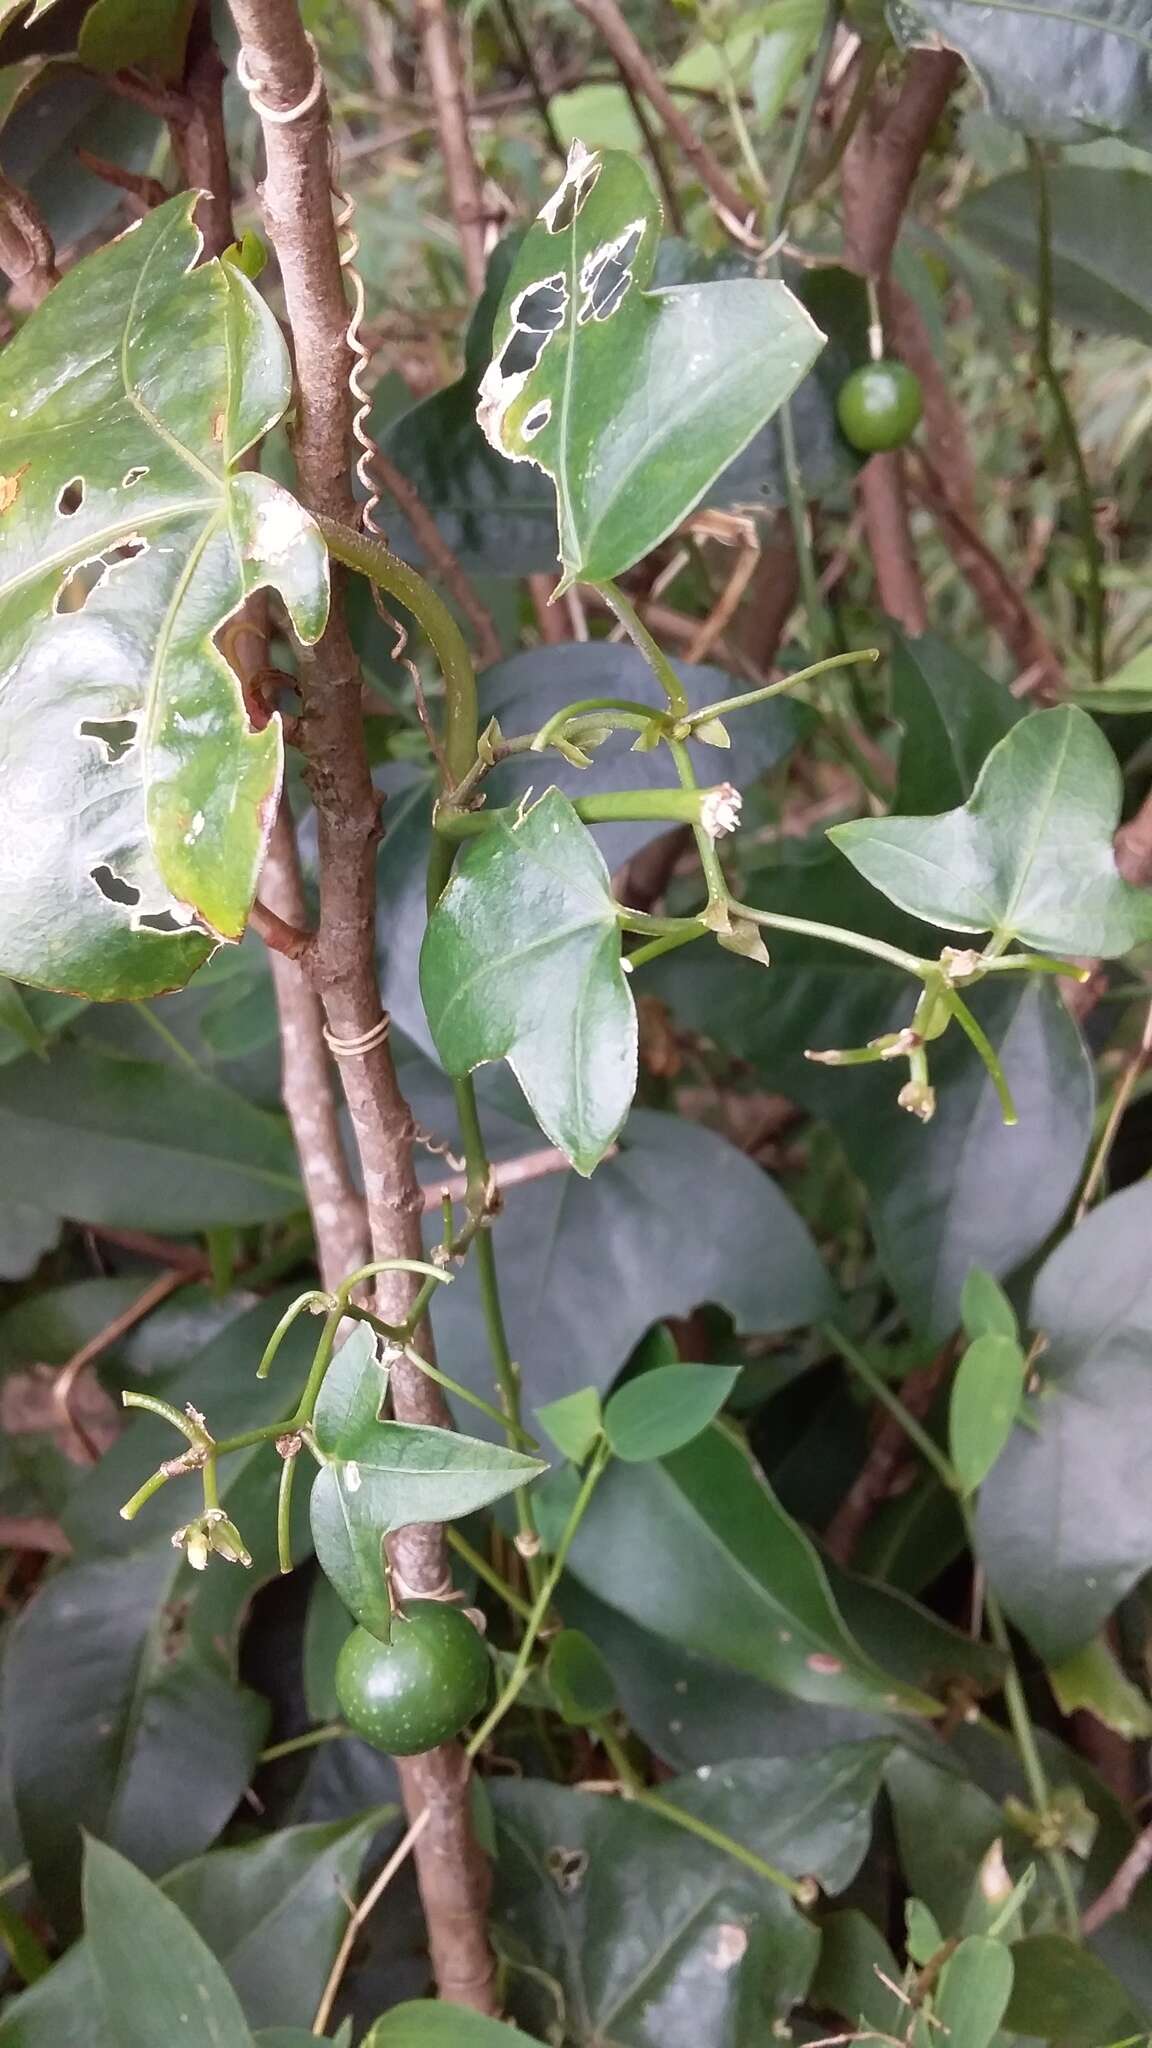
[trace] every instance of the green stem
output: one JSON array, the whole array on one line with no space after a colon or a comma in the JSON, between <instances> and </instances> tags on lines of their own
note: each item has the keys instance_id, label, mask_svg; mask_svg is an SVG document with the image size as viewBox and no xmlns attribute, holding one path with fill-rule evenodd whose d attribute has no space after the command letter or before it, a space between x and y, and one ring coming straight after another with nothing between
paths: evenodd
<instances>
[{"instance_id":1,"label":"green stem","mask_svg":"<svg viewBox=\"0 0 1152 2048\"><path fill-rule=\"evenodd\" d=\"M267 1747L258 1754L257 1763L263 1765L303 1751L329 1741L351 1736L352 1731L342 1723L332 1723L321 1726L301 1735Z\"/></svg>"},{"instance_id":2,"label":"green stem","mask_svg":"<svg viewBox=\"0 0 1152 2048\"><path fill-rule=\"evenodd\" d=\"M630 1800L707 1843L713 1848L739 1862L804 1905L813 1903L812 1884L797 1880L748 1849L737 1840L648 1789L634 1771L623 1745L608 1727L599 1722L595 1729L596 1736L616 1770Z\"/></svg>"},{"instance_id":3,"label":"green stem","mask_svg":"<svg viewBox=\"0 0 1152 2048\"><path fill-rule=\"evenodd\" d=\"M838 654L812 664L772 684L708 704L678 722L673 729L675 739L687 739L695 729L707 720L756 705L792 690L824 672L863 662L876 662L880 657L880 649L869 648Z\"/></svg>"},{"instance_id":4,"label":"green stem","mask_svg":"<svg viewBox=\"0 0 1152 2048\"><path fill-rule=\"evenodd\" d=\"M1082 983L1091 978L1091 970L1082 968L1073 962L1046 955L1025 953L1016 953L997 958L980 957L980 974L1011 972L1038 972L1066 977Z\"/></svg>"},{"instance_id":5,"label":"green stem","mask_svg":"<svg viewBox=\"0 0 1152 2048\"><path fill-rule=\"evenodd\" d=\"M516 1614L525 1621L531 1621L533 1607L502 1576L482 1553L469 1543L456 1526L446 1527L446 1537L451 1548L472 1571Z\"/></svg>"},{"instance_id":6,"label":"green stem","mask_svg":"<svg viewBox=\"0 0 1152 2048\"><path fill-rule=\"evenodd\" d=\"M709 928L693 919L691 929L669 933L651 940L625 957L623 964L627 972L633 972L659 957L705 935Z\"/></svg>"},{"instance_id":7,"label":"green stem","mask_svg":"<svg viewBox=\"0 0 1152 2048\"><path fill-rule=\"evenodd\" d=\"M298 1297L288 1308L277 1324L263 1351L257 1370L257 1379L263 1379L267 1377L276 1356L291 1327L302 1313L315 1307L320 1307L327 1313L333 1306L333 1297L319 1290L313 1290Z\"/></svg>"},{"instance_id":8,"label":"green stem","mask_svg":"<svg viewBox=\"0 0 1152 2048\"><path fill-rule=\"evenodd\" d=\"M533 1649L540 1631L545 1622L570 1549L599 1480L611 1454L606 1440L600 1439L595 1448L547 1573L533 1604L531 1615L505 1688L493 1708L467 1746L467 1755L470 1761L480 1752L517 1698L528 1677Z\"/></svg>"},{"instance_id":9,"label":"green stem","mask_svg":"<svg viewBox=\"0 0 1152 2048\"><path fill-rule=\"evenodd\" d=\"M146 1411L156 1415L169 1423L183 1435L191 1447L198 1450L212 1449L212 1439L204 1427L166 1401L144 1393L126 1391L121 1394L122 1405L127 1408Z\"/></svg>"},{"instance_id":10,"label":"green stem","mask_svg":"<svg viewBox=\"0 0 1152 2048\"><path fill-rule=\"evenodd\" d=\"M823 940L865 953L896 967L922 981L935 964L920 959L896 947L868 935L814 921L763 910L736 900L730 900L729 908L735 914L770 929L780 929Z\"/></svg>"},{"instance_id":11,"label":"green stem","mask_svg":"<svg viewBox=\"0 0 1152 2048\"><path fill-rule=\"evenodd\" d=\"M1005 1619L996 1596L985 1587L985 1609L993 1642L1007 1660L1003 1691L1008 1717L1031 1798L1038 1812L1045 1813L1051 1805L1051 1790L1040 1754ZM1061 1899L1068 1938L1077 1943L1081 1941L1080 1918L1068 1862L1064 1850L1053 1846L1045 1851Z\"/></svg>"},{"instance_id":12,"label":"green stem","mask_svg":"<svg viewBox=\"0 0 1152 2048\"><path fill-rule=\"evenodd\" d=\"M331 554L396 598L419 622L440 664L445 686L444 757L452 783L460 782L470 769L476 756L477 698L475 673L465 640L451 613L430 584L380 542L328 518L318 516L317 523Z\"/></svg>"},{"instance_id":13,"label":"green stem","mask_svg":"<svg viewBox=\"0 0 1152 2048\"><path fill-rule=\"evenodd\" d=\"M501 1428L518 1445L526 1451L539 1450L538 1442L518 1421L498 1407L472 1392L450 1376L431 1364L410 1346L405 1345L405 1357L443 1389L484 1414ZM482 1296L484 1292L483 1262L478 1247L485 1234L481 1232L481 1238L477 1240L477 1260Z\"/></svg>"},{"instance_id":14,"label":"green stem","mask_svg":"<svg viewBox=\"0 0 1152 2048\"><path fill-rule=\"evenodd\" d=\"M1104 675L1105 602L1102 551L1095 516L1094 498L1075 418L1053 355L1052 312L1053 293L1050 197L1045 159L1038 144L1028 143L1028 156L1036 202L1038 247L1036 286L1037 305L1036 344L1036 367L1051 396L1075 478L1076 512L1084 553L1092 674L1098 683Z\"/></svg>"},{"instance_id":15,"label":"green stem","mask_svg":"<svg viewBox=\"0 0 1152 2048\"><path fill-rule=\"evenodd\" d=\"M688 713L689 707L684 687L672 664L651 634L625 594L614 582L604 581L593 585L607 601L635 646L649 664L666 695L673 717L682 718Z\"/></svg>"},{"instance_id":16,"label":"green stem","mask_svg":"<svg viewBox=\"0 0 1152 2048\"><path fill-rule=\"evenodd\" d=\"M131 1498L121 1508L119 1512L122 1519L132 1521L143 1507L168 1481L174 1475L162 1470L158 1470L150 1476Z\"/></svg>"},{"instance_id":17,"label":"green stem","mask_svg":"<svg viewBox=\"0 0 1152 2048\"><path fill-rule=\"evenodd\" d=\"M283 1458L278 1490L276 1527L279 1571L286 1576L293 1568L291 1541L291 1505L298 1454Z\"/></svg>"},{"instance_id":18,"label":"green stem","mask_svg":"<svg viewBox=\"0 0 1152 2048\"><path fill-rule=\"evenodd\" d=\"M976 1017L954 987L944 984L941 990L942 998L974 1047L994 1085L1000 1106L1003 1124L1013 1128L1019 1120L1010 1088L998 1055Z\"/></svg>"},{"instance_id":19,"label":"green stem","mask_svg":"<svg viewBox=\"0 0 1152 2048\"><path fill-rule=\"evenodd\" d=\"M606 711L621 712L645 725L660 721L663 715L636 700L619 697L605 697L577 700L555 713L530 740L529 751L543 752L564 729L568 724L578 720L591 722L597 712Z\"/></svg>"},{"instance_id":20,"label":"green stem","mask_svg":"<svg viewBox=\"0 0 1152 2048\"><path fill-rule=\"evenodd\" d=\"M473 1247L487 1341L503 1404L502 1424L515 1440L523 1437L519 1372L513 1359L503 1312L495 1255L490 1233L481 1226L476 1235ZM474 1086L469 1077L453 1083L466 1169L469 1211L482 1218L487 1203L491 1168L480 1122ZM543 1581L538 1536L532 1504L524 1488L515 1489L514 1500L521 1549L533 1595L538 1595Z\"/></svg>"},{"instance_id":21,"label":"green stem","mask_svg":"<svg viewBox=\"0 0 1152 2048\"><path fill-rule=\"evenodd\" d=\"M218 1511L220 1506L218 1485L217 1452L213 1451L201 1469L202 1475L203 1503L205 1512Z\"/></svg>"},{"instance_id":22,"label":"green stem","mask_svg":"<svg viewBox=\"0 0 1152 2048\"><path fill-rule=\"evenodd\" d=\"M595 824L613 822L657 822L699 824L702 792L696 789L690 794L683 789L649 788L645 789L605 792L572 800L575 813L584 823ZM481 835L499 825L514 821L521 813L521 806L507 806L485 811L461 811L449 806L437 806L434 821L437 833L454 842Z\"/></svg>"},{"instance_id":23,"label":"green stem","mask_svg":"<svg viewBox=\"0 0 1152 2048\"><path fill-rule=\"evenodd\" d=\"M694 795L697 801L697 815L692 828L707 889L709 911L716 910L719 916L721 929L726 929L728 920L728 888L714 838L704 827L699 808L700 795L691 758L685 742L669 738L668 743L684 795Z\"/></svg>"},{"instance_id":24,"label":"green stem","mask_svg":"<svg viewBox=\"0 0 1152 2048\"><path fill-rule=\"evenodd\" d=\"M823 1333L839 1354L875 1397L898 1422L905 1433L916 1446L949 1492L960 1493L962 1489L950 1462L931 1437L877 1372L856 1345L832 1323L821 1325Z\"/></svg>"}]
</instances>

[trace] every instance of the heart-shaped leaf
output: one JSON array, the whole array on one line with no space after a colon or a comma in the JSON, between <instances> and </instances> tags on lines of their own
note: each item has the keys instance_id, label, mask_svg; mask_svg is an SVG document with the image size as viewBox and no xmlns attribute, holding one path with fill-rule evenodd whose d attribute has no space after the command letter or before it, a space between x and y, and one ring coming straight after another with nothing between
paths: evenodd
<instances>
[{"instance_id":1,"label":"heart-shaped leaf","mask_svg":"<svg viewBox=\"0 0 1152 2048\"><path fill-rule=\"evenodd\" d=\"M492 445L512 460L536 462L556 483L562 583L609 580L645 554L689 512L720 473L789 396L816 357L824 339L796 297L783 284L747 278L648 291L662 222L659 205L642 166L623 151L588 152L578 140L570 150L565 176L523 241L495 321L495 356L481 383L478 418Z\"/></svg>"},{"instance_id":2,"label":"heart-shaped leaf","mask_svg":"<svg viewBox=\"0 0 1152 2048\"><path fill-rule=\"evenodd\" d=\"M18 978L99 998L138 997L184 983L220 938L238 938L246 921L281 778L280 722L250 726L238 680L215 641L247 594L268 584L280 591L300 638L314 641L325 625L328 597L327 555L315 525L286 491L236 464L282 414L291 393L289 359L274 316L235 266L214 261L192 269L201 245L191 218L194 194L174 199L70 272L0 357L0 753L6 764L0 811L0 866L5 876L0 967Z\"/></svg>"},{"instance_id":3,"label":"heart-shaped leaf","mask_svg":"<svg viewBox=\"0 0 1152 2048\"><path fill-rule=\"evenodd\" d=\"M620 1130L636 1088L637 1034L634 1005L621 964L620 930L606 862L568 799L553 787L531 808L508 813L467 847L428 925L421 957L421 987L428 1023L447 1072L461 1076L484 1062L507 1057L544 1132L585 1176L593 1171Z\"/></svg>"},{"instance_id":4,"label":"heart-shaped leaf","mask_svg":"<svg viewBox=\"0 0 1152 2048\"><path fill-rule=\"evenodd\" d=\"M1109 745L1086 713L1072 705L1038 713L1017 724L991 751L967 804L928 818L861 819L833 828L828 835L868 880L904 910L946 929L991 933L1000 943L1015 939L1040 949L1114 957L1152 935L1152 900L1120 878L1111 847L1122 795L1119 770Z\"/></svg>"},{"instance_id":5,"label":"heart-shaped leaf","mask_svg":"<svg viewBox=\"0 0 1152 2048\"><path fill-rule=\"evenodd\" d=\"M318 1561L349 1610L363 1626L387 1633L391 1607L382 1571L381 1542L386 1533L412 1523L450 1520L476 1511L539 1474L543 1464L520 1453L443 1429L376 1420L387 1385L372 1333L362 1325L343 1346L325 1379L314 1417L314 1440L328 1461L316 1477L311 1494L311 1521Z\"/></svg>"}]
</instances>

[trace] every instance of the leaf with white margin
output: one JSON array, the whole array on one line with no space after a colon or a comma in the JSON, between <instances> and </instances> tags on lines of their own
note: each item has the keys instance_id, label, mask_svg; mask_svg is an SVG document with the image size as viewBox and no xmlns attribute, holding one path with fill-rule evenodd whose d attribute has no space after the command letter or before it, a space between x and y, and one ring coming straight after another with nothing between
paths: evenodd
<instances>
[{"instance_id":1,"label":"leaf with white margin","mask_svg":"<svg viewBox=\"0 0 1152 2048\"><path fill-rule=\"evenodd\" d=\"M780 282L743 278L649 291L661 227L661 209L643 168L624 151L588 152L577 139L570 150L565 177L523 240L494 324L494 357L481 383L477 417L491 445L513 461L533 461L556 485L563 589L578 580L602 582L622 573L677 525L796 387L819 353L825 339L794 295Z\"/></svg>"},{"instance_id":2,"label":"leaf with white margin","mask_svg":"<svg viewBox=\"0 0 1152 2048\"><path fill-rule=\"evenodd\" d=\"M0 973L98 999L141 997L183 984L220 941L243 933L279 792L283 756L279 720L250 725L239 681L215 642L249 593L270 585L281 594L299 638L312 643L324 629L328 605L328 557L317 528L293 498L270 480L236 466L284 412L291 394L291 368L277 322L247 279L230 263L195 264L202 244L192 220L195 193L176 197L70 272L0 357L0 862L6 882L0 919Z\"/></svg>"}]
</instances>

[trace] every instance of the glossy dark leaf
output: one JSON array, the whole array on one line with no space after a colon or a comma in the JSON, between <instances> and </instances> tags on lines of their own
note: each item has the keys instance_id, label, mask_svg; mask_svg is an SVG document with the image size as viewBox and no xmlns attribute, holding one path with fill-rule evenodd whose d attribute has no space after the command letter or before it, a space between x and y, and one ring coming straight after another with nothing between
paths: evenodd
<instances>
[{"instance_id":1,"label":"glossy dark leaf","mask_svg":"<svg viewBox=\"0 0 1152 2048\"><path fill-rule=\"evenodd\" d=\"M55 1245L60 1235L61 1219L45 1210L19 1200L0 1198L0 1279L10 1280L23 1279L34 1271L43 1255Z\"/></svg>"},{"instance_id":2,"label":"glossy dark leaf","mask_svg":"<svg viewBox=\"0 0 1152 2048\"><path fill-rule=\"evenodd\" d=\"M538 2032L555 2018L556 2002L540 1973L560 1987L571 2048L610 2041L626 2048L756 2048L803 1998L815 1959L818 1937L784 1894L735 1862L642 1808L535 1781L493 1784L501 1853L496 1868L495 1919L514 1964L522 1956L534 1969L514 1976L513 2010Z\"/></svg>"},{"instance_id":3,"label":"glossy dark leaf","mask_svg":"<svg viewBox=\"0 0 1152 2048\"><path fill-rule=\"evenodd\" d=\"M604 1430L615 1456L629 1463L659 1459L685 1446L714 1419L738 1380L741 1368L679 1364L651 1370L625 1382L611 1397L604 1410Z\"/></svg>"},{"instance_id":4,"label":"glossy dark leaf","mask_svg":"<svg viewBox=\"0 0 1152 2048\"><path fill-rule=\"evenodd\" d=\"M854 1641L836 1609L822 1565L810 1540L783 1510L736 1442L714 1426L685 1449L657 1464L607 1470L570 1553L570 1569L597 1594L655 1634L777 1686L796 1697L829 1704L916 1711L932 1705L924 1695L887 1676Z\"/></svg>"},{"instance_id":5,"label":"glossy dark leaf","mask_svg":"<svg viewBox=\"0 0 1152 2048\"><path fill-rule=\"evenodd\" d=\"M3 34L0 60L8 66L11 55L32 58L3 71L3 126L0 132L0 161L6 174L27 191L58 247L75 246L114 218L123 206L122 194L78 160L79 149L115 162L131 173L148 174L163 127L154 111L126 102L101 79L69 64L38 63L28 49L12 50L13 35ZM72 34L59 34L57 49L70 52L76 41L77 6L55 15L61 31L71 16ZM47 44L55 24L51 16L42 18L42 39Z\"/></svg>"},{"instance_id":6,"label":"glossy dark leaf","mask_svg":"<svg viewBox=\"0 0 1152 2048\"><path fill-rule=\"evenodd\" d=\"M621 932L604 858L567 799L554 787L528 809L507 815L463 849L447 888L431 914L421 956L421 991L433 1039L447 1072L462 1076L488 1060L507 1058L544 1132L582 1174L590 1174L620 1130L636 1089L637 1031L634 1004L621 963Z\"/></svg>"},{"instance_id":7,"label":"glossy dark leaf","mask_svg":"<svg viewBox=\"0 0 1152 2048\"><path fill-rule=\"evenodd\" d=\"M1111 1198L1088 1216L1054 1252L1037 1279L1031 1307L1031 1323L1049 1339L1038 1367L1043 1391L1028 1403L1032 1428L1018 1428L982 1490L976 1526L979 1555L1007 1609L1046 1661L1058 1665L1093 1638L1118 1601L1152 1564L1152 1468L1149 1457L1152 1405L1147 1362L1152 1305L1147 1296L1144 1250L1152 1224L1152 1186L1144 1182Z\"/></svg>"},{"instance_id":8,"label":"glossy dark leaf","mask_svg":"<svg viewBox=\"0 0 1152 2048\"><path fill-rule=\"evenodd\" d=\"M287 2026L296 2014L316 2008L347 1920L347 1897L354 1890L369 1841L387 1814L356 1820L287 1829L240 1847L215 1851L175 1870L159 1884L161 1892L179 1908L225 1970L251 2027ZM119 2037L103 2021L97 2006L89 1941L77 1941L45 1979L11 2005L0 2023L0 2048L75 2048L119 2048Z\"/></svg>"},{"instance_id":9,"label":"glossy dark leaf","mask_svg":"<svg viewBox=\"0 0 1152 2048\"><path fill-rule=\"evenodd\" d=\"M265 1450L240 1451L221 1466L221 1502L246 1537L254 1562L250 1573L215 1558L204 1575L192 1571L168 1534L196 1513L200 1488L196 1474L172 1480L129 1524L119 1518L118 1507L173 1449L173 1431L152 1415L134 1420L66 1504L65 1523L79 1558L47 1582L22 1614L4 1666L5 1718L15 1796L39 1889L61 1929L75 1924L81 1823L156 1876L209 1846L245 1789L266 1727L267 1705L233 1677L236 1627L256 1584L275 1570L274 1519L278 1461ZM303 1332L297 1327L279 1356L280 1384L253 1378L260 1352L285 1304L282 1295L233 1323L171 1381L165 1391L177 1404L192 1398L221 1436L274 1418L290 1406L284 1381L304 1364ZM173 1774L178 1772L184 1796L167 1796Z\"/></svg>"},{"instance_id":10,"label":"glossy dark leaf","mask_svg":"<svg viewBox=\"0 0 1152 2048\"><path fill-rule=\"evenodd\" d=\"M1014 1968L1013 1992L1006 2014L1007 2026L1024 2034L1061 2042L1061 2048L1095 2048L1145 2029L1118 1982L1091 1952L1058 1934L1032 1934L1012 1948Z\"/></svg>"},{"instance_id":11,"label":"glossy dark leaf","mask_svg":"<svg viewBox=\"0 0 1152 2048\"><path fill-rule=\"evenodd\" d=\"M773 1182L733 1147L705 1129L653 1112L633 1112L616 1152L588 1183L561 1173L507 1191L500 1227L501 1284L514 1356L533 1361L526 1396L528 1409L590 1384L606 1390L647 1329L666 1315L684 1314L709 1301L726 1307L741 1330L767 1332L791 1328L832 1313L835 1295L807 1229ZM482 1333L474 1272L467 1271L434 1305L434 1319L446 1367L477 1391L490 1391L491 1369ZM684 1220L707 1202L708 1230L685 1233Z\"/></svg>"},{"instance_id":12,"label":"glossy dark leaf","mask_svg":"<svg viewBox=\"0 0 1152 2048\"><path fill-rule=\"evenodd\" d=\"M804 1759L753 1758L700 1766L692 1775L663 1784L660 1795L682 1810L718 1828L794 1877L813 1876L830 1895L844 1890L859 1870L870 1844L873 1814L891 1744L881 1740L843 1744Z\"/></svg>"},{"instance_id":13,"label":"glossy dark leaf","mask_svg":"<svg viewBox=\"0 0 1152 2048\"><path fill-rule=\"evenodd\" d=\"M1114 134L1142 144L1152 136L1152 86L1149 81L1149 57L1152 41L1143 0L1072 0L1058 6L1032 0L1003 0L993 8L974 7L969 0L889 0L888 14L895 35L904 43L958 50L977 77L994 114L1008 126L1040 139L1065 143L1088 140L1095 134Z\"/></svg>"},{"instance_id":14,"label":"glossy dark leaf","mask_svg":"<svg viewBox=\"0 0 1152 2048\"><path fill-rule=\"evenodd\" d=\"M982 1788L966 1779L960 1769L901 1748L891 1755L886 1772L886 1786L891 1803L901 1861L910 1890L932 1911L946 1938L987 1929L1000 1901L991 1904L982 1892L980 1880L985 1859L1003 1833L1005 1824L1001 1805Z\"/></svg>"},{"instance_id":15,"label":"glossy dark leaf","mask_svg":"<svg viewBox=\"0 0 1152 2048\"><path fill-rule=\"evenodd\" d=\"M233 1989L215 1957L178 1909L134 1866L107 1846L90 1839L85 1849L84 1908L98 1995L110 2031L121 2048L154 2048L158 2039L178 2039L191 2026L204 2048L251 2048L252 2037Z\"/></svg>"},{"instance_id":16,"label":"glossy dark leaf","mask_svg":"<svg viewBox=\"0 0 1152 2048\"><path fill-rule=\"evenodd\" d=\"M930 631L913 640L893 628L892 671L892 709L904 732L899 781L893 804L895 814L926 814L961 804L970 796L989 751L1024 714L1012 694L946 641Z\"/></svg>"},{"instance_id":17,"label":"glossy dark leaf","mask_svg":"<svg viewBox=\"0 0 1152 2048\"><path fill-rule=\"evenodd\" d=\"M472 1513L525 1483L544 1469L540 1462L508 1449L442 1429L377 1419L388 1381L378 1362L378 1341L364 1324L345 1343L326 1377L314 1418L315 1439L327 1461L314 1480L311 1495L311 1524L318 1560L350 1612L365 1628L387 1631L391 1609L382 1569L381 1542L389 1531L417 1522L444 1521Z\"/></svg>"},{"instance_id":18,"label":"glossy dark leaf","mask_svg":"<svg viewBox=\"0 0 1152 2048\"><path fill-rule=\"evenodd\" d=\"M1114 956L1152 935L1152 909L1145 894L1120 879L1111 844L1120 809L1121 780L1113 752L1087 714L1073 706L1037 713L1016 725L989 755L970 799L961 807L932 818L863 819L833 828L829 836L869 881L909 913L949 930L990 933L1003 943L1015 938L1042 950Z\"/></svg>"},{"instance_id":19,"label":"glossy dark leaf","mask_svg":"<svg viewBox=\"0 0 1152 2048\"><path fill-rule=\"evenodd\" d=\"M649 291L660 226L660 206L638 161L615 150L591 154L574 142L563 182L538 216L519 249L494 325L494 358L481 383L478 416L490 442L513 461L534 461L556 481L562 581L603 581L623 571L669 533L791 392L817 356L823 337L786 286L754 278Z\"/></svg>"},{"instance_id":20,"label":"glossy dark leaf","mask_svg":"<svg viewBox=\"0 0 1152 2048\"><path fill-rule=\"evenodd\" d=\"M1152 340L1152 283L1147 276L1145 226L1152 193L1150 178L1139 170L1102 169L1071 163L1052 166L1047 175L1051 224L1052 300L1054 316L1072 326L1128 336L1146 344ZM1038 224L1034 184L1028 172L1017 172L997 180L967 198L955 216L965 233L1020 275L1035 289L1038 264Z\"/></svg>"},{"instance_id":21,"label":"glossy dark leaf","mask_svg":"<svg viewBox=\"0 0 1152 2048\"><path fill-rule=\"evenodd\" d=\"M0 815L0 854L7 877L0 961L16 978L99 997L143 996L185 982L219 938L238 938L246 920L281 774L279 722L250 728L239 683L213 639L250 590L278 588L302 639L316 639L327 614L327 553L312 522L286 491L236 464L282 414L291 391L287 353L273 315L235 266L212 262L189 272L199 250L190 195L170 202L68 273L0 358L0 455L6 501L0 557L0 631L6 658L0 707L10 793Z\"/></svg>"},{"instance_id":22,"label":"glossy dark leaf","mask_svg":"<svg viewBox=\"0 0 1152 2048\"><path fill-rule=\"evenodd\" d=\"M514 2026L438 2002L422 2001L396 2007L379 2020L365 2039L364 2048L531 2048L530 2039Z\"/></svg>"},{"instance_id":23,"label":"glossy dark leaf","mask_svg":"<svg viewBox=\"0 0 1152 2048\"><path fill-rule=\"evenodd\" d=\"M0 1068L0 1143L7 1172L30 1202L50 1204L85 1222L177 1233L277 1219L301 1211L304 1205L291 1138L284 1119L254 1108L233 1092L182 1069L110 1056L99 1051L70 1045L54 1051L51 1060Z\"/></svg>"}]
</instances>

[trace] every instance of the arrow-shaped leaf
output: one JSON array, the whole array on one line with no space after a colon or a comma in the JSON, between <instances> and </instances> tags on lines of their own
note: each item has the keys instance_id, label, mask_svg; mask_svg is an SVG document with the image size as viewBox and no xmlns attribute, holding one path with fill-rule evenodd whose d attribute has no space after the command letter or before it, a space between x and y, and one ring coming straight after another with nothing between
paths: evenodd
<instances>
[{"instance_id":1,"label":"arrow-shaped leaf","mask_svg":"<svg viewBox=\"0 0 1152 2048\"><path fill-rule=\"evenodd\" d=\"M556 483L563 584L604 581L622 572L668 534L792 392L819 352L824 338L793 294L781 283L746 278L648 291L662 222L660 208L642 166L623 151L590 152L574 142L564 178L523 241L494 325L495 355L481 384L478 418L491 444L511 460L536 462Z\"/></svg>"},{"instance_id":2,"label":"arrow-shaped leaf","mask_svg":"<svg viewBox=\"0 0 1152 2048\"><path fill-rule=\"evenodd\" d=\"M391 1607L383 1577L381 1542L390 1531L417 1522L441 1522L472 1513L535 1477L545 1467L534 1458L444 1429L376 1420L388 1384L371 1333L361 1328L347 1341L327 1374L313 1420L316 1445L329 1461L315 1478L311 1498L311 1524L319 1563L349 1610L362 1625L386 1635Z\"/></svg>"},{"instance_id":3,"label":"arrow-shaped leaf","mask_svg":"<svg viewBox=\"0 0 1152 2048\"><path fill-rule=\"evenodd\" d=\"M1120 809L1121 779L1113 752L1088 714L1072 705L1033 714L1016 725L991 751L967 803L937 816L858 820L832 829L828 835L865 878L900 907L945 929L990 933L1001 942L1016 938L1037 949L1115 957L1152 936L1152 899L1120 878L1111 843Z\"/></svg>"},{"instance_id":4,"label":"arrow-shaped leaf","mask_svg":"<svg viewBox=\"0 0 1152 2048\"><path fill-rule=\"evenodd\" d=\"M218 941L243 932L280 783L280 721L252 729L238 681L215 640L248 593L269 584L281 593L300 638L314 641L325 624L328 596L327 554L315 526L294 499L271 481L236 465L284 411L291 393L289 358L273 315L235 266L214 261L192 269L200 249L191 193L171 201L69 273L0 357L0 751L5 764L0 819L0 869L6 877L0 931L0 972L103 999L147 995L185 982Z\"/></svg>"},{"instance_id":5,"label":"arrow-shaped leaf","mask_svg":"<svg viewBox=\"0 0 1152 2048\"><path fill-rule=\"evenodd\" d=\"M421 989L428 1020L441 1060L450 1074L463 1075L482 1063L507 1058L544 1132L582 1174L590 1174L616 1136L628 1111L636 1085L637 1035L634 1005L621 964L620 928L605 860L568 799L553 787L532 808L507 814L468 846L429 921L421 959Z\"/></svg>"}]
</instances>

